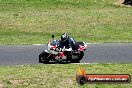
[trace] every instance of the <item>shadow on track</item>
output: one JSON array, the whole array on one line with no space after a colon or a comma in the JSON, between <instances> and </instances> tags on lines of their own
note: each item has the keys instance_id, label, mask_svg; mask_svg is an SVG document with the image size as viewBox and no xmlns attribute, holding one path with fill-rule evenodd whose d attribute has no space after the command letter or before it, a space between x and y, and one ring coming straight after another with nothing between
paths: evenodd
<instances>
[{"instance_id":1,"label":"shadow on track","mask_svg":"<svg viewBox=\"0 0 132 88\"><path fill-rule=\"evenodd\" d=\"M71 62L61 62L57 61L55 62L43 63L41 64L71 64ZM80 63L79 61L78 63Z\"/></svg>"}]
</instances>

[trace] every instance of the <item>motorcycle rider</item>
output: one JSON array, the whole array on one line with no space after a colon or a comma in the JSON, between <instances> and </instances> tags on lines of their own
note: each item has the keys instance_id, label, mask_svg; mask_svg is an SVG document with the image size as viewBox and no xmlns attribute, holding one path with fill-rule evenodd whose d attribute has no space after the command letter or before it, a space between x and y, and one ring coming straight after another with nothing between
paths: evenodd
<instances>
[{"instance_id":1,"label":"motorcycle rider","mask_svg":"<svg viewBox=\"0 0 132 88\"><path fill-rule=\"evenodd\" d=\"M64 48L64 47L66 48L70 48L71 46L72 50L76 50L77 49L77 45L76 41L72 38L69 37L67 33L63 33L61 36L60 43L60 48Z\"/></svg>"}]
</instances>

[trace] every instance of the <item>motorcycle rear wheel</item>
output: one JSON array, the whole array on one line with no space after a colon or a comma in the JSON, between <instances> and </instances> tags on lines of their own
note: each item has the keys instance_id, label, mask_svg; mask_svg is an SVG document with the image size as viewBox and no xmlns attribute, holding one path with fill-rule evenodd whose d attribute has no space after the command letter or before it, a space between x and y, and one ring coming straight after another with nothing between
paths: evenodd
<instances>
[{"instance_id":1,"label":"motorcycle rear wheel","mask_svg":"<svg viewBox=\"0 0 132 88\"><path fill-rule=\"evenodd\" d=\"M84 54L83 50L82 52L80 52L77 59L73 59L69 62L74 63L79 63L82 58L83 58Z\"/></svg>"}]
</instances>

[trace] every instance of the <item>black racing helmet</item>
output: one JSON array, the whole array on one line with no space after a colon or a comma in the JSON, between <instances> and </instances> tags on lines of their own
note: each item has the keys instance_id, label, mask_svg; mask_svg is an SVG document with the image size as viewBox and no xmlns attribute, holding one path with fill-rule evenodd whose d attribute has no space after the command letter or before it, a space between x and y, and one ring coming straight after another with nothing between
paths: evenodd
<instances>
[{"instance_id":1,"label":"black racing helmet","mask_svg":"<svg viewBox=\"0 0 132 88\"><path fill-rule=\"evenodd\" d=\"M67 40L68 40L69 37L67 33L63 33L61 36L61 41L64 42Z\"/></svg>"}]
</instances>

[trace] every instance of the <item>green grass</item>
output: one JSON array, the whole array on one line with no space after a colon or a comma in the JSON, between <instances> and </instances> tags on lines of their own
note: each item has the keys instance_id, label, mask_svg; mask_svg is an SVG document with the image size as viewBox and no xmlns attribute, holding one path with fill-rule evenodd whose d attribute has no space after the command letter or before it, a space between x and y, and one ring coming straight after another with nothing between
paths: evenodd
<instances>
[{"instance_id":1,"label":"green grass","mask_svg":"<svg viewBox=\"0 0 132 88\"><path fill-rule=\"evenodd\" d=\"M9 66L0 66L0 86L2 86L6 88L63 88L61 87L66 88L131 88L132 86L131 82L130 84L86 84L82 86L78 85L76 81L76 74L79 67L85 69L87 74L128 74L132 75L132 64L86 64L82 65L68 64L58 64L48 65L41 64L37 65L27 65Z\"/></svg>"},{"instance_id":2,"label":"green grass","mask_svg":"<svg viewBox=\"0 0 132 88\"><path fill-rule=\"evenodd\" d=\"M51 38L51 34L54 33L57 39L58 38L59 38L61 33L65 32L69 33L70 36L75 38L79 41L94 42L132 42L132 12L132 8L126 6L120 5L119 0L0 0L0 44L28 44L43 43L47 43Z\"/></svg>"}]
</instances>

